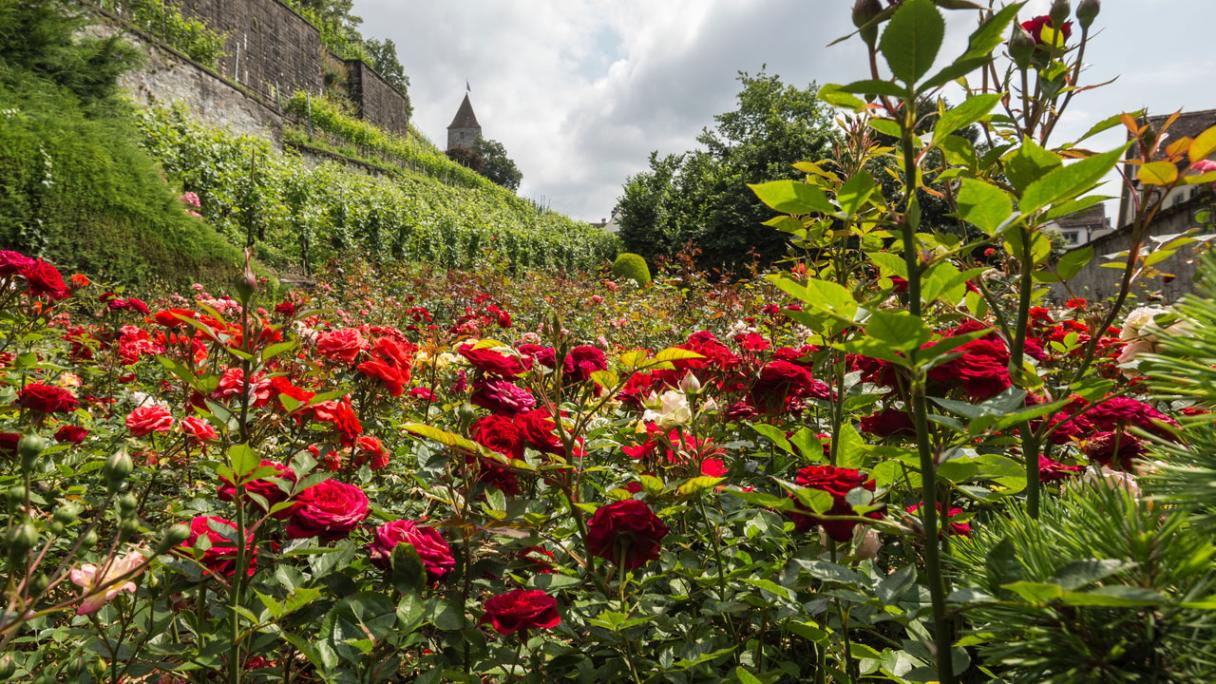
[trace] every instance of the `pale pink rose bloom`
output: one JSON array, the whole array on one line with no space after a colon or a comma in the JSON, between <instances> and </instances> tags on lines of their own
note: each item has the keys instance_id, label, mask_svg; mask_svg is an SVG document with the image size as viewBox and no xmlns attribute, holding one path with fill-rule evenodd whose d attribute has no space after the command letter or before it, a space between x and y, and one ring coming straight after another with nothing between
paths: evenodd
<instances>
[{"instance_id":1,"label":"pale pink rose bloom","mask_svg":"<svg viewBox=\"0 0 1216 684\"><path fill-rule=\"evenodd\" d=\"M95 612L122 592L134 593L136 589L135 583L129 579L124 583L110 584L118 578L138 570L132 579L147 565L147 559L138 552L131 552L123 556L115 559L106 570L104 575L99 576L101 569L93 564L85 564L70 571L70 580L82 589L84 599L77 609L77 615L87 615Z\"/></svg>"},{"instance_id":2,"label":"pale pink rose bloom","mask_svg":"<svg viewBox=\"0 0 1216 684\"><path fill-rule=\"evenodd\" d=\"M1216 161L1205 159L1201 159L1191 164L1189 169L1199 174L1207 173L1212 171L1216 171Z\"/></svg>"}]
</instances>

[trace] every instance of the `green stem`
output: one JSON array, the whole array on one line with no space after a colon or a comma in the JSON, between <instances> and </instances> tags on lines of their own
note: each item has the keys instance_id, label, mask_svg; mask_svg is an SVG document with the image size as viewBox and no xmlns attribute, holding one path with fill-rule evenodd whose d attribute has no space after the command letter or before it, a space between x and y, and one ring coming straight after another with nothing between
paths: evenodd
<instances>
[{"instance_id":1,"label":"green stem","mask_svg":"<svg viewBox=\"0 0 1216 684\"><path fill-rule=\"evenodd\" d=\"M954 684L955 680L950 653L952 640L950 624L946 612L944 583L939 552L937 511L938 489L934 459L930 442L925 391L925 371L921 368L914 368L909 399L915 431L922 482L922 523L927 534L925 548L926 580L929 586L932 610L938 679L941 684ZM917 163L914 146L915 96L910 91L904 102L905 118L902 129L901 141L907 198L905 214L900 223L902 234L904 259L907 271L909 307L911 315L922 316L921 295L921 275L915 227L912 222L912 213L919 211L917 200Z\"/></svg>"}]
</instances>

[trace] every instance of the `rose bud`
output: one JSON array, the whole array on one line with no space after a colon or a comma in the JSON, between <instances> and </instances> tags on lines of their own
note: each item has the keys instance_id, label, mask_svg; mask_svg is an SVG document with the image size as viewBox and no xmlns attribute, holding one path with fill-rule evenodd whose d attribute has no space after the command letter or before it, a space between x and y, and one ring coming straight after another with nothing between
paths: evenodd
<instances>
[{"instance_id":1,"label":"rose bud","mask_svg":"<svg viewBox=\"0 0 1216 684\"><path fill-rule=\"evenodd\" d=\"M883 9L880 0L856 0L852 13L852 20L856 28L860 30L861 38L872 48L877 37L878 29L877 24L866 26L882 13Z\"/></svg>"},{"instance_id":2,"label":"rose bud","mask_svg":"<svg viewBox=\"0 0 1216 684\"><path fill-rule=\"evenodd\" d=\"M1087 29L1098 15L1100 11L1100 0L1081 0L1076 11L1076 16L1078 23L1083 29Z\"/></svg>"},{"instance_id":3,"label":"rose bud","mask_svg":"<svg viewBox=\"0 0 1216 684\"><path fill-rule=\"evenodd\" d=\"M1024 70L1028 68L1036 46L1035 39L1024 29L1020 26L1015 25L1011 38L1007 44L1007 48L1010 56L1020 70Z\"/></svg>"},{"instance_id":4,"label":"rose bud","mask_svg":"<svg viewBox=\"0 0 1216 684\"><path fill-rule=\"evenodd\" d=\"M1068 0L1054 0L1048 14L1051 19L1052 27L1062 27L1067 20L1071 12L1070 4Z\"/></svg>"}]
</instances>

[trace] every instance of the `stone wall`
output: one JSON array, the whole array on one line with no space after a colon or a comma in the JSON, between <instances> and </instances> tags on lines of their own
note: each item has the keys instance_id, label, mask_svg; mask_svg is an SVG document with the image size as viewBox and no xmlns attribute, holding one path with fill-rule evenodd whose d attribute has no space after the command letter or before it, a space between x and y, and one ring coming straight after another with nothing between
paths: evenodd
<instances>
[{"instance_id":1,"label":"stone wall","mask_svg":"<svg viewBox=\"0 0 1216 684\"><path fill-rule=\"evenodd\" d=\"M276 0L177 0L185 15L198 18L214 30L226 34L225 54L218 67L222 74L272 100L288 96L300 90L319 95L323 86L321 58L323 48L318 30L289 8Z\"/></svg>"},{"instance_id":2,"label":"stone wall","mask_svg":"<svg viewBox=\"0 0 1216 684\"><path fill-rule=\"evenodd\" d=\"M358 116L384 130L403 136L407 134L409 122L403 97L378 74L364 62L357 60L350 60L346 63L348 71L348 86L351 98L355 102Z\"/></svg>"},{"instance_id":3,"label":"stone wall","mask_svg":"<svg viewBox=\"0 0 1216 684\"><path fill-rule=\"evenodd\" d=\"M121 32L125 40L141 47L147 58L139 68L122 75L118 84L140 105L166 105L180 103L187 107L193 117L208 125L241 134L256 135L278 141L283 127L282 117L273 102L266 100L252 90L236 84L164 47L147 37L129 30L125 31L110 23L97 23L89 27L88 33L104 38Z\"/></svg>"},{"instance_id":4,"label":"stone wall","mask_svg":"<svg viewBox=\"0 0 1216 684\"><path fill-rule=\"evenodd\" d=\"M1068 289L1056 284L1053 289L1053 295L1062 301L1065 297L1079 296L1096 301L1118 294L1123 269L1105 268L1101 265L1113 261L1125 263L1124 258L1114 259L1114 255L1129 249L1131 240L1130 231L1124 228L1090 243L1095 251L1095 258L1068 283ZM1158 270L1173 277L1141 278L1133 282L1132 292L1142 299L1159 295L1166 301L1175 301L1182 295L1193 291L1197 265L1196 249L1205 243L1183 246L1175 254L1154 266ZM1166 209L1154 222L1141 255L1147 255L1167 237L1195 227L1194 213L1209 204L1203 201L1191 201Z\"/></svg>"}]
</instances>

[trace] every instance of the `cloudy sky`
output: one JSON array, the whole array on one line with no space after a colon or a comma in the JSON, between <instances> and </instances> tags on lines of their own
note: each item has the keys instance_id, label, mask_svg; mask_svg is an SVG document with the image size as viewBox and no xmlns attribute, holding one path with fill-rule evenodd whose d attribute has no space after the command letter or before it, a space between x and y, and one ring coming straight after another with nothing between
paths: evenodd
<instances>
[{"instance_id":1,"label":"cloudy sky","mask_svg":"<svg viewBox=\"0 0 1216 684\"><path fill-rule=\"evenodd\" d=\"M861 44L857 39L829 48L827 43L851 30L850 0L354 0L366 36L394 39L409 77L416 124L441 147L468 80L475 109L486 136L501 141L525 174L520 194L540 199L577 218L596 221L610 213L626 177L645 168L650 150L666 153L686 151L715 114L733 109L737 72L767 70L794 84L842 82L864 77ZM1075 99L1061 134L1078 133L1109 114L1146 107L1155 113L1216 107L1216 95L1210 80L1216 60L1207 46L1216 12L1214 0L1105 0L1097 24L1102 30L1091 45L1089 82L1119 78L1114 84ZM960 53L972 20L955 11L943 59ZM1026 16L1044 12L1050 0L1030 0ZM1118 133L1094 145L1118 145Z\"/></svg>"}]
</instances>

